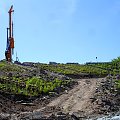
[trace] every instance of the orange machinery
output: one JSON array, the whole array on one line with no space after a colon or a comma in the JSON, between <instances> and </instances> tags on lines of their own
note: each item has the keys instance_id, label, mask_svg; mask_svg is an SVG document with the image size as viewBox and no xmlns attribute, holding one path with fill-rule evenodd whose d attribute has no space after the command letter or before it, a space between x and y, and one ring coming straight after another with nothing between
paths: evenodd
<instances>
[{"instance_id":1,"label":"orange machinery","mask_svg":"<svg viewBox=\"0 0 120 120\"><path fill-rule=\"evenodd\" d=\"M12 62L12 56L14 48L14 41L13 32L13 28L12 15L13 11L14 13L13 7L12 5L9 11L8 10L9 16L9 28L7 28L7 42L5 54L6 59L8 62Z\"/></svg>"}]
</instances>

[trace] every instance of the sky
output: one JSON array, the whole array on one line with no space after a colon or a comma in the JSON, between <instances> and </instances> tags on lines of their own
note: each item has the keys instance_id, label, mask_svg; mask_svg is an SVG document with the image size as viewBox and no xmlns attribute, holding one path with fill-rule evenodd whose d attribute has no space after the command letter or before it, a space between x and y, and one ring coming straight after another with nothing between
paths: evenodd
<instances>
[{"instance_id":1,"label":"sky","mask_svg":"<svg viewBox=\"0 0 120 120\"><path fill-rule=\"evenodd\" d=\"M120 8L120 0L0 0L0 60L4 59L5 57L4 53L6 48L6 30L9 20L8 11L13 4L14 12L13 14L14 30L15 47L14 51L13 60L17 59L16 58L16 52L20 62L32 62L49 63L50 61L55 62L62 63L73 62L77 63L96 62L106 62L111 60L120 56L119 50L120 50Z\"/></svg>"}]
</instances>

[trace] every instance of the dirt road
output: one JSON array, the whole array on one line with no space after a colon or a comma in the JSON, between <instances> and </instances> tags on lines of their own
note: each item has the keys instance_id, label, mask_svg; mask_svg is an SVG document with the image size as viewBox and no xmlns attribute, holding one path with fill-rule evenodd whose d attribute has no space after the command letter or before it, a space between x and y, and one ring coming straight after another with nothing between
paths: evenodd
<instances>
[{"instance_id":1,"label":"dirt road","mask_svg":"<svg viewBox=\"0 0 120 120\"><path fill-rule=\"evenodd\" d=\"M105 79L100 78L96 78L94 79L82 79L78 80L78 85L73 88L72 90L68 91L68 93L64 94L57 98L47 105L48 106L59 106L62 110L62 111L66 113L70 112L68 113L79 112L84 112L88 114L92 113L93 111L94 113L93 107L92 109L93 105L91 103L91 99L89 98L92 98L95 92L96 88L101 82L101 81Z\"/></svg>"},{"instance_id":2,"label":"dirt road","mask_svg":"<svg viewBox=\"0 0 120 120\"><path fill-rule=\"evenodd\" d=\"M38 107L34 108L33 108L28 112L21 112L16 115L17 114L14 114L12 119L14 118L18 119L18 120L22 118L26 118L26 117L30 119L37 118L37 119L41 117L42 116L47 116L47 118L53 114L55 114L59 112L66 113L66 114L68 113L72 115L72 114L76 112L78 115L83 116L89 116L93 114L95 110L95 105L91 102L97 87L100 85L101 81L104 81L104 79L100 78L94 78L90 79L80 79L76 81L78 81L78 85L75 85L74 88L69 91L67 91L58 97L53 100L49 103L44 105L45 106L38 105L42 102L38 101L37 100Z\"/></svg>"}]
</instances>

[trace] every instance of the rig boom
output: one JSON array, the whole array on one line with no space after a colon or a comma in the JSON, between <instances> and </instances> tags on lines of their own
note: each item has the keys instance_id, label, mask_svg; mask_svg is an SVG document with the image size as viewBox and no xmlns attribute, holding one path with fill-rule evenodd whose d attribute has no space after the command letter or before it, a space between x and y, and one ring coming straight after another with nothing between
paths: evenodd
<instances>
[{"instance_id":1,"label":"rig boom","mask_svg":"<svg viewBox=\"0 0 120 120\"><path fill-rule=\"evenodd\" d=\"M6 59L8 62L12 62L12 55L14 47L14 42L13 31L13 27L12 14L14 12L13 8L13 4L8 12L9 14L9 28L7 28L7 42L5 54Z\"/></svg>"}]
</instances>

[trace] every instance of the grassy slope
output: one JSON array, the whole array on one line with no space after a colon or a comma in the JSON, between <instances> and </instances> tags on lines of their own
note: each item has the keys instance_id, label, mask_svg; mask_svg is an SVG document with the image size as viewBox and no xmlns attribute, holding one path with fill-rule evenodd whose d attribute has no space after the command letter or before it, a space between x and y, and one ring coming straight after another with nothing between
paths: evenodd
<instances>
[{"instance_id":1,"label":"grassy slope","mask_svg":"<svg viewBox=\"0 0 120 120\"><path fill-rule=\"evenodd\" d=\"M82 65L70 64L60 64L56 65L40 64L34 64L34 67L26 67L9 63L2 61L0 63L0 90L6 92L12 93L19 94L34 96L38 95L42 93L49 93L50 91L54 91L56 88L70 84L71 80L63 80L56 77L53 77L48 74L44 74L37 75L37 72L42 70L44 73L44 71L48 71L65 75L72 74L78 74L78 75L82 73L92 74L98 76L98 77L107 75L108 73L115 75L120 73L120 58L116 58L118 59L114 59L112 62L108 63L89 64ZM120 81L118 80L115 82L117 83L117 87L120 87Z\"/></svg>"},{"instance_id":2,"label":"grassy slope","mask_svg":"<svg viewBox=\"0 0 120 120\"><path fill-rule=\"evenodd\" d=\"M39 72L39 69L34 68L30 67L26 67L13 64L9 63L2 61L4 62L0 62L0 71L2 72L0 76L0 91L15 94L21 94L31 96L36 96L42 93L46 94L47 93L54 91L57 88L63 86L63 87L69 84L70 84L71 80L63 80L56 77L49 76L49 74L39 74L37 77L37 72Z\"/></svg>"},{"instance_id":3,"label":"grassy slope","mask_svg":"<svg viewBox=\"0 0 120 120\"><path fill-rule=\"evenodd\" d=\"M77 64L79 65L75 64L59 64L55 65L39 64L38 66L43 69L49 70L49 71L58 73L66 75L69 74L79 74L83 73L92 74L98 76L104 76L110 73L116 75L114 74L118 74L120 72L120 68L119 70L120 67L115 67L117 66L114 64L112 63L114 62L109 62L111 63L101 63L95 64L97 63L93 64L94 63L82 65Z\"/></svg>"}]
</instances>

